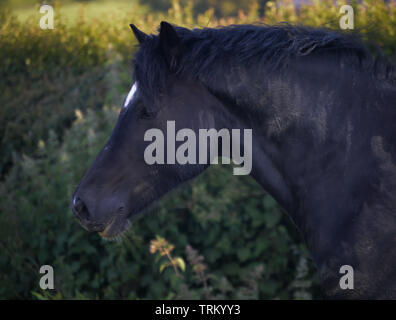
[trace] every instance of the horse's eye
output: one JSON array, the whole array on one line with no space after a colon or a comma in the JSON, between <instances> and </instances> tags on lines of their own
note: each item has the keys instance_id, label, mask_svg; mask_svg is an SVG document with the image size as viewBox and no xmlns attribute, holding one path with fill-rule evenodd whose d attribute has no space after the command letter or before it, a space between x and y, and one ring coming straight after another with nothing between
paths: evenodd
<instances>
[{"instance_id":1,"label":"horse's eye","mask_svg":"<svg viewBox=\"0 0 396 320\"><path fill-rule=\"evenodd\" d=\"M155 113L153 112L148 111L147 108L143 107L139 110L139 118L142 119L153 119L151 118L155 117Z\"/></svg>"}]
</instances>

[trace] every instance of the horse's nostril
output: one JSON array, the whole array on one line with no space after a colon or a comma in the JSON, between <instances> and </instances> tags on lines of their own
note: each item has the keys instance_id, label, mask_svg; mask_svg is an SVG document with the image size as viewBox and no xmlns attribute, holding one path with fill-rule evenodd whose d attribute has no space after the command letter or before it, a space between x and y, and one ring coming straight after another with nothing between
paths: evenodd
<instances>
[{"instance_id":1,"label":"horse's nostril","mask_svg":"<svg viewBox=\"0 0 396 320\"><path fill-rule=\"evenodd\" d=\"M85 221L89 220L89 213L88 209L83 201L79 198L75 198L74 200L73 198L73 208L74 213L79 220L83 220Z\"/></svg>"}]
</instances>

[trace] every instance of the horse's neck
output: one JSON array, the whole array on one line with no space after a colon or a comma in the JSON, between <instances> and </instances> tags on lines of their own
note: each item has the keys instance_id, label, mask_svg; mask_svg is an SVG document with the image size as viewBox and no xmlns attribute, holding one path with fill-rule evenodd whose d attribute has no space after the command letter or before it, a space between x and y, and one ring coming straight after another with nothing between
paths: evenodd
<instances>
[{"instance_id":1,"label":"horse's neck","mask_svg":"<svg viewBox=\"0 0 396 320\"><path fill-rule=\"evenodd\" d=\"M274 76L266 82L261 82L259 77L246 80L242 86L232 78L228 79L228 87L233 88L234 98L224 102L229 106L235 101L240 101L246 107L233 106L234 119L244 118L243 127L253 128L253 167L252 174L258 181L292 216L299 225L303 226L310 223L307 211L333 215L327 212L328 208L338 207L336 212L357 211L350 203L350 199L355 199L355 206L361 205L369 190L362 190L363 186L373 187L372 181L377 179L378 155L381 149L374 153L376 146L384 148L394 140L396 116L396 89L389 87L384 88L379 84L373 84L371 78L353 74L338 74L331 71L331 66L325 68L326 78L315 67L304 73L300 70L293 70L288 77ZM356 198L355 193L363 195ZM396 146L391 147L396 151ZM241 94L236 98L237 93Z\"/></svg>"},{"instance_id":2,"label":"horse's neck","mask_svg":"<svg viewBox=\"0 0 396 320\"><path fill-rule=\"evenodd\" d=\"M343 238L347 239L350 228L355 228L353 232L363 227L370 215L378 221L378 228L381 223L387 223L381 218L396 213L396 153L396 146L392 145L396 116L396 104L392 110L392 105L396 100L396 90L388 89L385 94L378 89L371 87L369 81L361 82L360 87L334 84L334 90L330 90L331 86L324 83L321 88L311 84L317 91L300 88L294 88L281 83L273 83L267 87L269 96L260 100L273 105L263 105L263 116L252 117L254 137L253 158L254 164L252 174L286 209L303 232L311 246L319 254L336 248L335 243ZM364 219L360 221L360 214Z\"/></svg>"},{"instance_id":3,"label":"horse's neck","mask_svg":"<svg viewBox=\"0 0 396 320\"><path fill-rule=\"evenodd\" d=\"M379 297L396 298L396 282L389 281L389 289L382 291L377 286L377 281L387 281L393 271L386 268L396 263L396 254L393 249L396 238L396 147L395 142L396 104L396 90L391 89L384 93L367 88L340 98L332 105L326 105L326 94L322 93L323 99L316 100L316 105L310 105L305 109L298 108L295 103L288 111L294 112L288 116L282 112L275 112L273 117L265 120L269 126L257 127L261 134L256 134L253 175L287 210L301 230L319 269L326 291L336 296L367 297L371 294L375 294ZM344 265L351 265L355 271L355 280L360 286L355 290L347 292L339 288L340 268ZM345 100L344 106L336 102ZM365 99L366 92L370 93Z\"/></svg>"}]
</instances>

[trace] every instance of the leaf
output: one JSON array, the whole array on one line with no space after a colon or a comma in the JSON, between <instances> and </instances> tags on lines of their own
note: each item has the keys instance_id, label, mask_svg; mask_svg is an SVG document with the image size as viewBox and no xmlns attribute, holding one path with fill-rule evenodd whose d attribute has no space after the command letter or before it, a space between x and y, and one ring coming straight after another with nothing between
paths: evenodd
<instances>
[{"instance_id":1,"label":"leaf","mask_svg":"<svg viewBox=\"0 0 396 320\"><path fill-rule=\"evenodd\" d=\"M249 259L250 254L250 250L248 248L244 247L245 248L238 249L237 254L238 257L241 262L243 262L247 260L248 259Z\"/></svg>"},{"instance_id":2,"label":"leaf","mask_svg":"<svg viewBox=\"0 0 396 320\"><path fill-rule=\"evenodd\" d=\"M184 260L180 257L179 257L175 258L176 265L177 264L180 268L184 273L185 269L185 264Z\"/></svg>"},{"instance_id":3,"label":"leaf","mask_svg":"<svg viewBox=\"0 0 396 320\"><path fill-rule=\"evenodd\" d=\"M161 264L159 270L161 274L165 268L169 266L169 263L163 263Z\"/></svg>"},{"instance_id":4,"label":"leaf","mask_svg":"<svg viewBox=\"0 0 396 320\"><path fill-rule=\"evenodd\" d=\"M39 300L48 300L46 297L39 293L33 291L31 292L34 297L35 297Z\"/></svg>"}]
</instances>

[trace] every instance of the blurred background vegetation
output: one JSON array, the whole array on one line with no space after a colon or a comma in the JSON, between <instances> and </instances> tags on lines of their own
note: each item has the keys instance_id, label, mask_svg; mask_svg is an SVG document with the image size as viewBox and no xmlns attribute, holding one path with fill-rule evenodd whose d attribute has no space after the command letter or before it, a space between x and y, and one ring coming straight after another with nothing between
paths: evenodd
<instances>
[{"instance_id":1,"label":"blurred background vegetation","mask_svg":"<svg viewBox=\"0 0 396 320\"><path fill-rule=\"evenodd\" d=\"M314 266L298 231L281 209L250 177L233 176L228 166L213 166L196 180L160 201L151 212L138 220L121 242L107 242L83 230L73 218L69 207L72 191L108 137L115 122L122 102L131 84L131 58L137 45L128 25L133 23L146 32L155 32L161 20L189 27L212 27L229 24L262 22L271 24L283 21L338 29L340 3L332 0L314 1L195 0L67 1L47 1L55 7L55 30L40 30L39 2L26 0L0 1L0 293L0 298L45 299L178 299L218 298L231 299L304 299L321 298ZM373 41L390 57L396 57L396 1L364 0L353 2L356 28L365 33L365 41ZM55 272L55 290L43 291L39 288L39 267L45 264L53 265Z\"/></svg>"}]
</instances>

